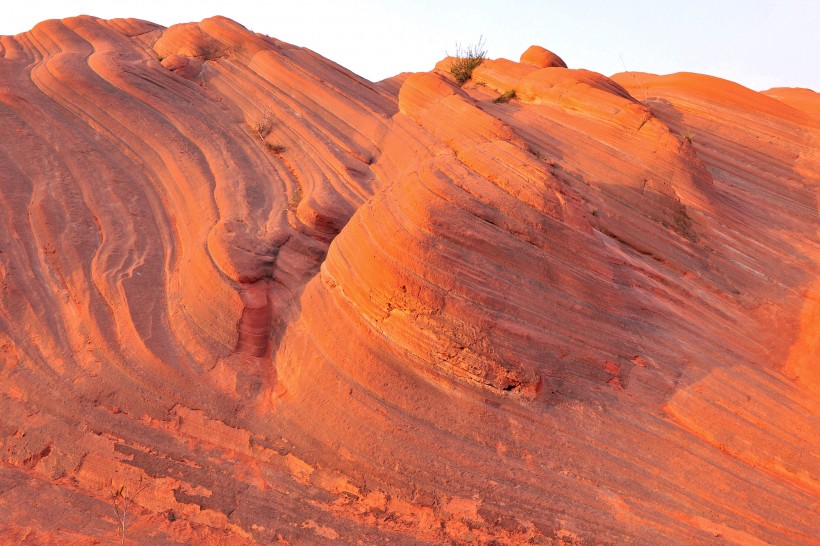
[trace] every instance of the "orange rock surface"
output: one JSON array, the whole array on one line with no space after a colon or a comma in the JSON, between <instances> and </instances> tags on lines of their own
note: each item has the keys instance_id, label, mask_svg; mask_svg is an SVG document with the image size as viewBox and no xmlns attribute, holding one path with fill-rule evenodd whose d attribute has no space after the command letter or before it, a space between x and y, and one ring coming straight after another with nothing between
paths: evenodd
<instances>
[{"instance_id":1,"label":"orange rock surface","mask_svg":"<svg viewBox=\"0 0 820 546\"><path fill-rule=\"evenodd\" d=\"M0 39L0 538L2 544L119 544L113 494L134 496L125 529L128 544L634 544L820 545L819 357L820 345L820 124L817 93L806 90L752 91L727 81L695 74L606 76L566 66L555 54L534 45L518 61L487 60L460 89L442 63L429 73L405 74L374 84L311 52L253 32L223 17L165 28L143 21L81 17L43 22L27 33ZM511 102L493 100L514 90Z\"/></svg>"}]
</instances>

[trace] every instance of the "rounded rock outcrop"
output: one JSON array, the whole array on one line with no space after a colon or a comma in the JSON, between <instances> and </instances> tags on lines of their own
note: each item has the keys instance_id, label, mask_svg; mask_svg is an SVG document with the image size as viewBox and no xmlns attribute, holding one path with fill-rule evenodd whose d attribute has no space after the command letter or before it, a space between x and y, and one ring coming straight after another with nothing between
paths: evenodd
<instances>
[{"instance_id":1,"label":"rounded rock outcrop","mask_svg":"<svg viewBox=\"0 0 820 546\"><path fill-rule=\"evenodd\" d=\"M460 88L443 67L374 84L308 50L257 34L223 17L167 29L142 21L80 17L44 23L17 37L0 36L0 418L0 544L121 543L111 501L130 494L128 543L147 544L368 544L739 544L820 545L818 427L820 288L819 144L813 94L776 92L780 100L707 75L626 73L609 77L565 65L544 48L531 47L520 62L487 59Z\"/></svg>"},{"instance_id":2,"label":"rounded rock outcrop","mask_svg":"<svg viewBox=\"0 0 820 546\"><path fill-rule=\"evenodd\" d=\"M523 63L531 64L543 68L556 67L567 68L567 66L563 59L554 53L538 45L532 45L521 55L520 60Z\"/></svg>"}]
</instances>

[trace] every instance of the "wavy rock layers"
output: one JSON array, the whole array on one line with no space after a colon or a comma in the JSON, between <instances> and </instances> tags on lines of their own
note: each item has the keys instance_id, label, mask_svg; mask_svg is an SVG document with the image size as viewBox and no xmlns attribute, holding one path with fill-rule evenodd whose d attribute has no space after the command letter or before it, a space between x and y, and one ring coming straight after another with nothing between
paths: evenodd
<instances>
[{"instance_id":1,"label":"wavy rock layers","mask_svg":"<svg viewBox=\"0 0 820 546\"><path fill-rule=\"evenodd\" d=\"M223 18L167 29L137 20L105 21L83 17L42 23L26 34L2 38L2 231L2 325L5 459L7 467L70 483L108 503L113 481L122 484L154 478L152 500L143 493L143 504L153 504L157 514L177 505L183 526L210 526L216 541L230 530L225 509L212 517L202 503L174 500L183 490L204 491L203 484L158 486L164 480L147 466L123 464L131 448L155 453L150 464L166 466L169 450L156 451L156 442L178 442L179 461L187 461L185 438L145 441L172 408L209 408L210 417L228 421L275 376L270 353L304 283L315 274L330 241L360 204L372 195L377 183L369 167L379 150L376 143L395 109L395 100L376 91L372 85L312 53L253 34ZM95 521L104 513L103 529L111 530L110 507L94 508L84 496ZM12 471L9 484L24 478ZM167 530L167 541L182 531ZM204 460L189 467L206 467Z\"/></svg>"},{"instance_id":2,"label":"wavy rock layers","mask_svg":"<svg viewBox=\"0 0 820 546\"><path fill-rule=\"evenodd\" d=\"M26 34L1 38L0 345L3 463L0 469L3 542L63 543L115 538L111 494L124 485L136 497L127 537L139 543L440 544L818 544L817 362L820 161L816 94L771 89L767 96L718 79L695 75L600 74L571 68L549 51L533 46L520 59L485 61L463 89L454 84L444 61L431 73L406 75L373 85L309 51L261 36L221 17L165 29L144 21L82 18L45 22ZM48 519L36 507L55 506Z\"/></svg>"}]
</instances>

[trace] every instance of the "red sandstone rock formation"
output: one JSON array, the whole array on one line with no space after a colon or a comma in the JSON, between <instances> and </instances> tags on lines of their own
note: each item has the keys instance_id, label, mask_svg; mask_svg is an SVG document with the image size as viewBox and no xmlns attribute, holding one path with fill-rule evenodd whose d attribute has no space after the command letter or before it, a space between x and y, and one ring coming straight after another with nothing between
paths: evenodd
<instances>
[{"instance_id":1,"label":"red sandstone rock formation","mask_svg":"<svg viewBox=\"0 0 820 546\"><path fill-rule=\"evenodd\" d=\"M557 55L533 46L517 61L487 60L461 89L443 69L372 84L308 50L257 35L222 17L166 29L144 21L79 18L43 22L26 34L0 38L0 507L0 543L105 544L118 540L112 494L145 486L135 499L125 536L130 544L820 544L818 424L820 313L818 184L820 180L818 94L806 90L757 93L727 81L693 74L605 76L567 67ZM492 100L513 89L516 98L504 104Z\"/></svg>"}]
</instances>

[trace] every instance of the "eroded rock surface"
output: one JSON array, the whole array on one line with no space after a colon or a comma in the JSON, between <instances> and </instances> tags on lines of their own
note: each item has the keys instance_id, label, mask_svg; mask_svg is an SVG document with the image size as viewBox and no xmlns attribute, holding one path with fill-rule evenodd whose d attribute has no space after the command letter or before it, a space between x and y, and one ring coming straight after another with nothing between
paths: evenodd
<instances>
[{"instance_id":1,"label":"eroded rock surface","mask_svg":"<svg viewBox=\"0 0 820 546\"><path fill-rule=\"evenodd\" d=\"M134 544L820 544L818 422L820 121L817 94L806 89L754 92L730 82L695 74L606 76L568 67L557 55L535 45L517 61L488 60L459 88L444 67L373 84L308 50L262 36L222 17L166 28L143 21L78 18L43 22L27 33L0 39L0 507L0 542L30 544L103 543L117 538L112 495L122 487L136 494L126 537Z\"/></svg>"}]
</instances>

